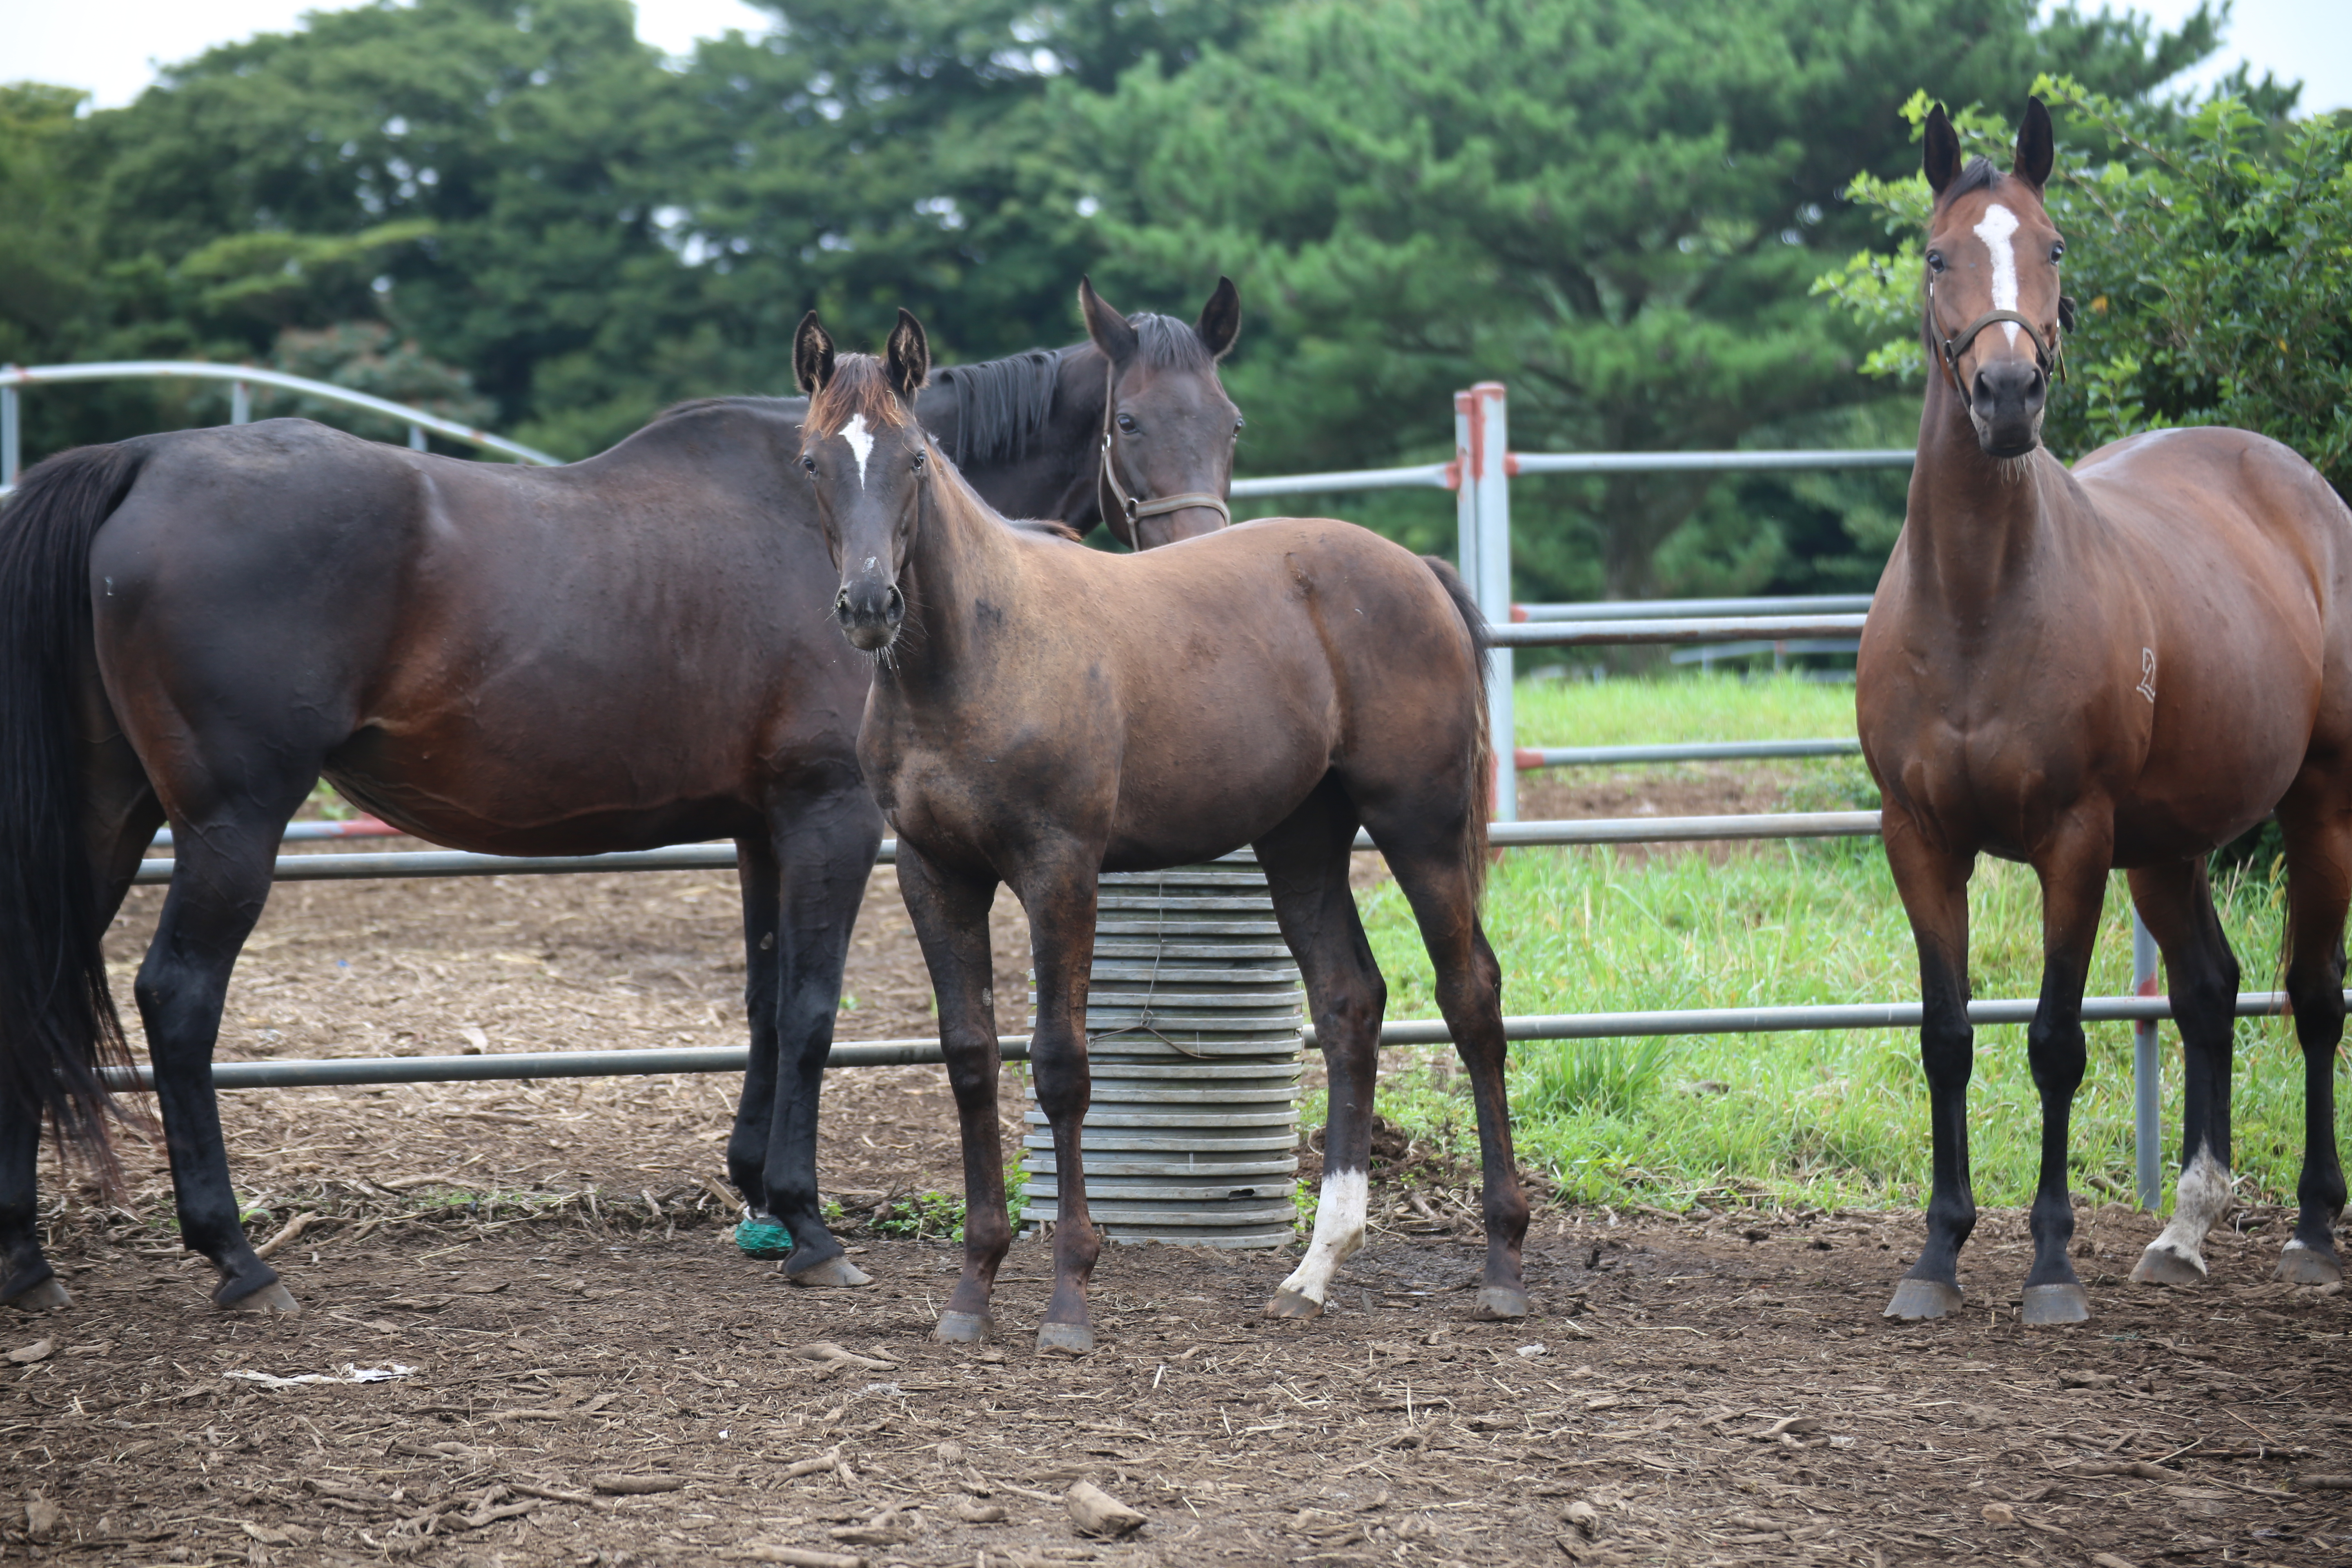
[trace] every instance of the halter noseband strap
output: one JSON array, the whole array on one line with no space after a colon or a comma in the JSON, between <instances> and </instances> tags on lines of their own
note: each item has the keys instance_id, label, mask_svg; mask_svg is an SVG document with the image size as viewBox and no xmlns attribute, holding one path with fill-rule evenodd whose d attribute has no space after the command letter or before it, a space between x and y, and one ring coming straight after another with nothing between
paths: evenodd
<instances>
[{"instance_id":1,"label":"halter noseband strap","mask_svg":"<svg viewBox=\"0 0 2352 1568\"><path fill-rule=\"evenodd\" d=\"M1958 372L1958 361L1985 329L2004 322L2020 326L2033 345L2037 363L2047 379L2065 381L2062 339L2054 337L2046 344L2038 327L2028 318L2014 311L1995 310L1980 316L1956 337L1937 337L1938 322L1934 307L1934 279L1929 278L1927 291L1927 319L1931 337L1937 340L1945 369L1965 405L1972 406L1972 400ZM2074 301L2062 297L2060 303L2061 331L2073 325Z\"/></svg>"},{"instance_id":2,"label":"halter noseband strap","mask_svg":"<svg viewBox=\"0 0 2352 1568\"><path fill-rule=\"evenodd\" d=\"M1115 427L1117 365L1113 363L1107 372L1104 422L1100 446L1101 459L1097 502L1106 521L1131 547L1139 548L1135 527L1142 519L1195 508L1213 510L1221 517L1220 527L1232 524L1230 509L1223 498L1206 492L1190 492L1146 500L1130 494L1120 480L1115 448Z\"/></svg>"}]
</instances>

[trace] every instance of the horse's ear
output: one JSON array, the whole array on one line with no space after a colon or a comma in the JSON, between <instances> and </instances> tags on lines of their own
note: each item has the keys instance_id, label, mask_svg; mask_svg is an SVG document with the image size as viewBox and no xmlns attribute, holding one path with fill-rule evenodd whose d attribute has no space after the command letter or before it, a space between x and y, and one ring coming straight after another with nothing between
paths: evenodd
<instances>
[{"instance_id":1,"label":"horse's ear","mask_svg":"<svg viewBox=\"0 0 2352 1568\"><path fill-rule=\"evenodd\" d=\"M926 331L917 318L902 306L886 344L886 361L889 383L901 398L911 401L929 374L930 358Z\"/></svg>"},{"instance_id":2,"label":"horse's ear","mask_svg":"<svg viewBox=\"0 0 2352 1568\"><path fill-rule=\"evenodd\" d=\"M1081 310L1090 340L1116 365L1124 364L1138 353L1139 336L1126 318L1094 291L1089 277L1082 276L1078 291Z\"/></svg>"},{"instance_id":3,"label":"horse's ear","mask_svg":"<svg viewBox=\"0 0 2352 1568\"><path fill-rule=\"evenodd\" d=\"M2047 107L2038 97L2031 98L2018 136L2011 173L2039 190L2044 188L2054 166L2054 133Z\"/></svg>"},{"instance_id":4,"label":"horse's ear","mask_svg":"<svg viewBox=\"0 0 2352 1568\"><path fill-rule=\"evenodd\" d=\"M1241 321L1241 310L1237 289L1229 278L1221 276L1216 289L1201 313L1194 329L1214 360L1222 360L1233 348L1237 339Z\"/></svg>"},{"instance_id":5,"label":"horse's ear","mask_svg":"<svg viewBox=\"0 0 2352 1568\"><path fill-rule=\"evenodd\" d=\"M1933 193L1938 199L1958 175L1962 162L1958 137L1941 103L1932 107L1925 125L1924 172Z\"/></svg>"},{"instance_id":6,"label":"horse's ear","mask_svg":"<svg viewBox=\"0 0 2352 1568\"><path fill-rule=\"evenodd\" d=\"M793 363L796 384L803 395L814 396L831 381L835 369L835 350L833 342L820 322L817 312L812 309L802 320L795 334Z\"/></svg>"}]
</instances>

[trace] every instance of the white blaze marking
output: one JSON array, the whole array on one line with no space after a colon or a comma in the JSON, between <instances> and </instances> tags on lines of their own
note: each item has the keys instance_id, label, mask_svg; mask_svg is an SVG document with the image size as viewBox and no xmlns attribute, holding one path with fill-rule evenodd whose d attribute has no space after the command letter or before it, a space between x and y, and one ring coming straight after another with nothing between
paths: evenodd
<instances>
[{"instance_id":1,"label":"white blaze marking","mask_svg":"<svg viewBox=\"0 0 2352 1568\"><path fill-rule=\"evenodd\" d=\"M1992 203L1973 232L1987 245L1992 266L1991 289L1993 308L1998 310L2017 310L2020 292L2016 262L2011 238L2020 226L2016 217L2006 206ZM2015 347L2019 329L2015 322L2001 322L2009 345Z\"/></svg>"},{"instance_id":2,"label":"white blaze marking","mask_svg":"<svg viewBox=\"0 0 2352 1568\"><path fill-rule=\"evenodd\" d=\"M1328 1287L1339 1265L1362 1247L1368 1202L1368 1173L1363 1171L1326 1171L1313 1235L1307 1255L1281 1286L1319 1304L1325 1302Z\"/></svg>"},{"instance_id":3,"label":"white blaze marking","mask_svg":"<svg viewBox=\"0 0 2352 1568\"><path fill-rule=\"evenodd\" d=\"M867 462L874 445L874 437L868 430L865 415L854 414L839 434L850 447L856 461L861 489L865 483ZM2014 298L2014 285L2012 281L2011 296Z\"/></svg>"},{"instance_id":4,"label":"white blaze marking","mask_svg":"<svg viewBox=\"0 0 2352 1568\"><path fill-rule=\"evenodd\" d=\"M2201 1147L2178 1181L2176 1215L2147 1250L2163 1250L2193 1265L2201 1276L2207 1271L2200 1251L2201 1239L2228 1208L2232 1183L2231 1173L2213 1158L2209 1148Z\"/></svg>"}]
</instances>

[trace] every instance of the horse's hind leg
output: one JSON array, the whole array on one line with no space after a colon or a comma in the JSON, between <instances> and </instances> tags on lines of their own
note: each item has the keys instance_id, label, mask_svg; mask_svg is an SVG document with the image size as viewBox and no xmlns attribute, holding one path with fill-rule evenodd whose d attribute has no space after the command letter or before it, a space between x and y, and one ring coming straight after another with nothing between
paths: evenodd
<instances>
[{"instance_id":1,"label":"horse's hind leg","mask_svg":"<svg viewBox=\"0 0 2352 1568\"><path fill-rule=\"evenodd\" d=\"M2174 1216L2144 1251L2130 1278L2136 1282L2181 1286L2200 1283L2208 1273L2201 1253L2201 1239L2227 1208L2231 1186L2231 1099L2235 1004L2242 972L2215 912L2204 860L2200 858L2137 869L2128 876L2135 904L2165 959L2169 997L2183 1044L2184 1074L2182 1160Z\"/></svg>"},{"instance_id":2,"label":"horse's hind leg","mask_svg":"<svg viewBox=\"0 0 2352 1568\"><path fill-rule=\"evenodd\" d=\"M1321 1191L1314 1233L1306 1255L1265 1310L1270 1317L1314 1317L1322 1311L1331 1278L1340 1263L1362 1246L1367 1215L1369 1149L1385 987L1361 926L1349 881L1350 847L1358 823L1344 793L1327 781L1302 807L1255 845L1286 941L1300 968L1328 1079L1328 1105Z\"/></svg>"},{"instance_id":3,"label":"horse's hind leg","mask_svg":"<svg viewBox=\"0 0 2352 1568\"><path fill-rule=\"evenodd\" d=\"M212 1299L222 1308L290 1312L299 1310L272 1268L257 1256L243 1229L228 1167L211 1065L227 987L237 955L261 913L270 889L276 845L311 780L273 779L261 795L241 794L232 802L177 824L174 872L159 923L137 979L136 994L153 1066L184 1245L210 1258L220 1276Z\"/></svg>"},{"instance_id":4,"label":"horse's hind leg","mask_svg":"<svg viewBox=\"0 0 2352 1568\"><path fill-rule=\"evenodd\" d=\"M2344 1278L2334 1239L2335 1227L2347 1204L2347 1187L2336 1141L2334 1073L2345 1020L2343 988L2346 963L2343 940L2347 904L2352 904L2352 821L2339 812L2299 811L2293 801L2280 810L2287 853L2289 915L2287 990L2305 1066L2305 1150L2298 1188L2299 1221L2276 1266L2276 1278L2295 1284L2327 1284Z\"/></svg>"},{"instance_id":5,"label":"horse's hind leg","mask_svg":"<svg viewBox=\"0 0 2352 1568\"><path fill-rule=\"evenodd\" d=\"M100 932L110 923L130 887L144 850L164 816L134 753L117 732L93 748L85 778L84 811L92 869L100 889L95 914ZM40 1247L37 1226L37 1156L42 1123L38 1111L13 1107L0 1110L0 1303L32 1311L69 1305L71 1294L56 1278ZM96 692L94 675L87 692Z\"/></svg>"},{"instance_id":6,"label":"horse's hind leg","mask_svg":"<svg viewBox=\"0 0 2352 1568\"><path fill-rule=\"evenodd\" d=\"M1488 1252L1474 1315L1483 1319L1516 1319L1529 1310L1520 1258L1530 1213L1517 1177L1505 1079L1507 1044L1502 1022L1500 967L1480 924L1466 820L1432 823L1428 802L1416 800L1399 812L1365 813L1371 833L1412 910L1434 971L1436 999L1472 1084L1482 1159L1482 1205Z\"/></svg>"}]
</instances>

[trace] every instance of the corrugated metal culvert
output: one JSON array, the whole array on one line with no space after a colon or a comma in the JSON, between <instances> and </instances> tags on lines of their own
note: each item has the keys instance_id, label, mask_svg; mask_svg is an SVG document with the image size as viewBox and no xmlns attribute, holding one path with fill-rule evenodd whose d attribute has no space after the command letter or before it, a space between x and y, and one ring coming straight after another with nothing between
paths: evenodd
<instances>
[{"instance_id":1,"label":"corrugated metal culvert","mask_svg":"<svg viewBox=\"0 0 2352 1568\"><path fill-rule=\"evenodd\" d=\"M1087 1014L1093 1100L1084 1124L1083 1149L1091 1215L1108 1240L1273 1248L1292 1240L1304 1008L1300 975L1278 931L1264 874L1253 865L1216 865L1101 877ZM1057 1199L1056 1164L1049 1130L1031 1093L1024 1146L1029 1220L1050 1220Z\"/></svg>"}]
</instances>

